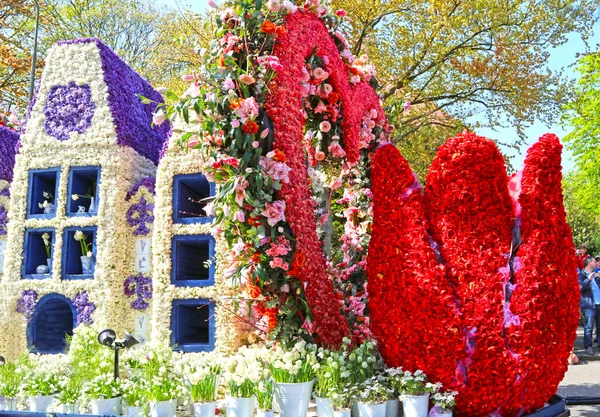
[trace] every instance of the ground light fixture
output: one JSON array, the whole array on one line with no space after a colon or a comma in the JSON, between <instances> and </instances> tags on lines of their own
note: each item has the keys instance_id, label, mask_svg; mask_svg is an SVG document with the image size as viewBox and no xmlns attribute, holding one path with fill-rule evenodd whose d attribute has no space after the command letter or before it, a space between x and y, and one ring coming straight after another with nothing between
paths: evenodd
<instances>
[{"instance_id":1,"label":"ground light fixture","mask_svg":"<svg viewBox=\"0 0 600 417\"><path fill-rule=\"evenodd\" d=\"M0 366L5 364L6 362L5 358L2 356L0 356Z\"/></svg>"},{"instance_id":2,"label":"ground light fixture","mask_svg":"<svg viewBox=\"0 0 600 417\"><path fill-rule=\"evenodd\" d=\"M114 351L114 379L117 380L119 373L119 352L120 350L132 347L140 342L129 333L125 331L125 337L121 340L116 340L116 332L111 329L105 329L99 333L97 338L99 343L104 346L108 347Z\"/></svg>"}]
</instances>

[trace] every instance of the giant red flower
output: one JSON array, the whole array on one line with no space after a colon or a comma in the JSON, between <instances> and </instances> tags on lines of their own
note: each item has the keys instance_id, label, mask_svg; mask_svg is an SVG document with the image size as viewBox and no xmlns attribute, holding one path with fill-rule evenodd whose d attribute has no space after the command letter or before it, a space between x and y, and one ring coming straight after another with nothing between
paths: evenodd
<instances>
[{"instance_id":1,"label":"giant red flower","mask_svg":"<svg viewBox=\"0 0 600 417\"><path fill-rule=\"evenodd\" d=\"M413 370L422 369L433 379L458 390L456 415L477 417L493 415L514 416L540 407L554 393L566 370L568 356L573 345L577 320L577 285L572 242L562 203L560 164L560 145L555 135L546 135L530 150L524 168L519 200L522 216L516 223L502 157L493 142L465 131L442 146L428 173L424 211L421 192L403 158L390 144L379 149L373 161L374 222L368 262L369 293L374 334L379 338L382 354L388 363ZM515 257L511 257L512 232L520 223L523 242Z\"/></svg>"}]
</instances>

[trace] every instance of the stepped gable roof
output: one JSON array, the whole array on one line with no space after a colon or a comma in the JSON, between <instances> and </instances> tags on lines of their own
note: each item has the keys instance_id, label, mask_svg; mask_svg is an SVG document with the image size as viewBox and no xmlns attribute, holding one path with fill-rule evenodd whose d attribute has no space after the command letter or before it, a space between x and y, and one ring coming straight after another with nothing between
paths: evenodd
<instances>
[{"instance_id":1,"label":"stepped gable roof","mask_svg":"<svg viewBox=\"0 0 600 417\"><path fill-rule=\"evenodd\" d=\"M129 146L145 157L157 164L164 144L167 140L170 132L169 123L152 127L152 114L156 105L152 104L143 105L137 95L141 95L157 102L164 102L161 96L148 82L132 69L111 49L98 39L92 38L66 41L58 42L57 45L88 43L95 43L99 51L105 83L108 88L108 103L114 120L118 143L122 146Z\"/></svg>"},{"instance_id":2,"label":"stepped gable roof","mask_svg":"<svg viewBox=\"0 0 600 417\"><path fill-rule=\"evenodd\" d=\"M18 151L19 145L19 134L16 132L3 126L0 126L0 180L4 180L12 183L13 175L13 171L15 163L15 157Z\"/></svg>"}]
</instances>

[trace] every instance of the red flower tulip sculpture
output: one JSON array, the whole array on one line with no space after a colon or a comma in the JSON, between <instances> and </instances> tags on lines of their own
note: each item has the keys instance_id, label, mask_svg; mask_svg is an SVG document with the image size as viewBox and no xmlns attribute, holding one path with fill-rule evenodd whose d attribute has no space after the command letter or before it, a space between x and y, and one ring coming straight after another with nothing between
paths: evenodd
<instances>
[{"instance_id":1,"label":"red flower tulip sculpture","mask_svg":"<svg viewBox=\"0 0 600 417\"><path fill-rule=\"evenodd\" d=\"M427 176L427 187L423 193L408 164L397 149L390 144L380 147L373 158L371 171L374 211L373 231L369 248L368 275L372 329L378 340L381 352L388 365L412 370L421 369L432 379L458 391L456 416L518 416L541 407L555 392L566 371L575 336L578 317L578 290L573 242L562 202L560 154L562 149L557 136L545 134L528 152L523 171L509 181L500 152L490 140L465 132L441 146Z\"/></svg>"}]
</instances>

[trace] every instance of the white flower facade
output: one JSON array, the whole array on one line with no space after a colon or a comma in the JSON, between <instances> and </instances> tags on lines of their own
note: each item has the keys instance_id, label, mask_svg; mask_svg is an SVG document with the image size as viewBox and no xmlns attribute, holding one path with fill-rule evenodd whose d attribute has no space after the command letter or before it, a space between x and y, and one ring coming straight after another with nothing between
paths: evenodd
<instances>
[{"instance_id":1,"label":"white flower facade","mask_svg":"<svg viewBox=\"0 0 600 417\"><path fill-rule=\"evenodd\" d=\"M154 339L162 343L179 342L182 351L209 351L228 343L220 326L229 316L216 313L214 302L228 291L215 276L222 247L211 234L211 219L203 215L201 198L208 197L212 186L201 176L202 164L192 153L186 154L167 143L169 125L151 126L153 105L143 105L136 94L158 101L161 95L98 40L88 39L57 44L49 52L41 81L14 164L5 155L0 173L11 172L12 178L1 174L0 205L6 207L9 220L5 236L0 235L0 261L5 260L0 275L0 354L12 359L30 347L41 353L57 353L64 350L65 336L81 323L91 323L112 328L119 334L129 331L142 340ZM3 134L0 150L4 155L9 147ZM175 193L184 201L173 209ZM178 186L185 190L181 194L173 188ZM199 307L207 302L206 313Z\"/></svg>"}]
</instances>

